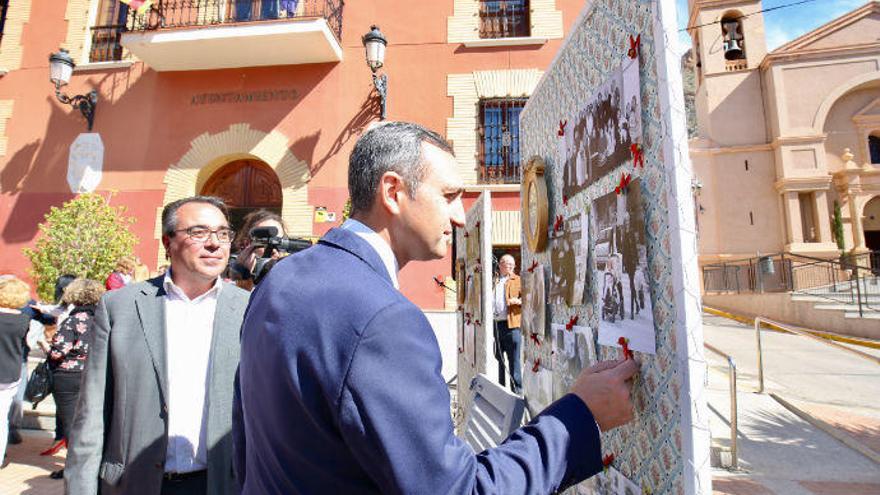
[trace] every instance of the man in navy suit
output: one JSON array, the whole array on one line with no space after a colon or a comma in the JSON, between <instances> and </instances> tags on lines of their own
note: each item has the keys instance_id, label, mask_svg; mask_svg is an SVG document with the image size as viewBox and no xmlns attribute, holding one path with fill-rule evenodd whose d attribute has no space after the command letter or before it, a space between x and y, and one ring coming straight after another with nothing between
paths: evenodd
<instances>
[{"instance_id":1,"label":"man in navy suit","mask_svg":"<svg viewBox=\"0 0 880 495\"><path fill-rule=\"evenodd\" d=\"M254 292L242 329L242 345L233 421L236 476L245 494L371 494L552 493L585 479L602 469L599 429L608 430L631 420L630 380L639 367L633 360L601 363L580 375L572 390L495 448L476 454L453 433L447 387L441 375L441 354L431 326L421 311L398 291L397 270L411 261L444 258L455 227L463 226L462 186L450 145L440 135L410 123L388 123L368 131L356 144L348 164L352 218L330 232L315 246L282 260Z\"/></svg>"}]
</instances>

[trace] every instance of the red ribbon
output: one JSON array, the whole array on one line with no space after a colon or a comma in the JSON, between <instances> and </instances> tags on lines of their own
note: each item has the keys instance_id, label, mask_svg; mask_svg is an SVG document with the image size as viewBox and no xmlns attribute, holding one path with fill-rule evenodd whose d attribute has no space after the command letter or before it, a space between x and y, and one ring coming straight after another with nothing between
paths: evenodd
<instances>
[{"instance_id":1,"label":"red ribbon","mask_svg":"<svg viewBox=\"0 0 880 495\"><path fill-rule=\"evenodd\" d=\"M465 238L469 237L469 234L466 230L463 235Z\"/></svg>"},{"instance_id":2,"label":"red ribbon","mask_svg":"<svg viewBox=\"0 0 880 495\"><path fill-rule=\"evenodd\" d=\"M479 320L475 320L474 323L475 326L481 326L481 321Z\"/></svg>"},{"instance_id":3,"label":"red ribbon","mask_svg":"<svg viewBox=\"0 0 880 495\"><path fill-rule=\"evenodd\" d=\"M634 357L632 350L630 350L628 344L630 340L625 337L621 336L618 340L618 344L622 347L625 360L626 359L633 359Z\"/></svg>"},{"instance_id":4,"label":"red ribbon","mask_svg":"<svg viewBox=\"0 0 880 495\"><path fill-rule=\"evenodd\" d=\"M637 167L641 165L644 169L644 158L642 152L641 146L637 143L633 143L631 146L631 153L633 158L634 166Z\"/></svg>"},{"instance_id":5,"label":"red ribbon","mask_svg":"<svg viewBox=\"0 0 880 495\"><path fill-rule=\"evenodd\" d=\"M569 322L565 325L566 330L567 330L571 331L578 321L579 317L576 315L571 317Z\"/></svg>"},{"instance_id":6,"label":"red ribbon","mask_svg":"<svg viewBox=\"0 0 880 495\"><path fill-rule=\"evenodd\" d=\"M532 369L533 372L538 372L538 371L540 368L540 358L539 358L534 361L534 363Z\"/></svg>"},{"instance_id":7,"label":"red ribbon","mask_svg":"<svg viewBox=\"0 0 880 495\"><path fill-rule=\"evenodd\" d=\"M479 222L478 220L475 225L475 228L479 228L481 224L480 220Z\"/></svg>"},{"instance_id":8,"label":"red ribbon","mask_svg":"<svg viewBox=\"0 0 880 495\"><path fill-rule=\"evenodd\" d=\"M534 342L536 346L540 346L541 344L537 333L532 332L531 335L531 340Z\"/></svg>"},{"instance_id":9,"label":"red ribbon","mask_svg":"<svg viewBox=\"0 0 880 495\"><path fill-rule=\"evenodd\" d=\"M560 137L565 135L565 128L567 124L567 120L564 121L560 120L559 125L558 136L560 136Z\"/></svg>"},{"instance_id":10,"label":"red ribbon","mask_svg":"<svg viewBox=\"0 0 880 495\"><path fill-rule=\"evenodd\" d=\"M637 58L640 51L640 35L639 33L635 39L631 34L629 37L629 43L630 47L628 53L629 58L633 59Z\"/></svg>"},{"instance_id":11,"label":"red ribbon","mask_svg":"<svg viewBox=\"0 0 880 495\"><path fill-rule=\"evenodd\" d=\"M533 260L532 264L531 265L527 270L529 273L533 273L534 269L538 266L538 264L537 260Z\"/></svg>"},{"instance_id":12,"label":"red ribbon","mask_svg":"<svg viewBox=\"0 0 880 495\"><path fill-rule=\"evenodd\" d=\"M464 352L463 348L459 347L458 349L458 353L460 354Z\"/></svg>"},{"instance_id":13,"label":"red ribbon","mask_svg":"<svg viewBox=\"0 0 880 495\"><path fill-rule=\"evenodd\" d=\"M615 457L613 453L607 455L603 457L602 461L603 465L603 468L607 470L607 468L611 466L613 462Z\"/></svg>"},{"instance_id":14,"label":"red ribbon","mask_svg":"<svg viewBox=\"0 0 880 495\"><path fill-rule=\"evenodd\" d=\"M567 205L568 201L568 199L567 195L563 195L562 198L563 204L566 205Z\"/></svg>"},{"instance_id":15,"label":"red ribbon","mask_svg":"<svg viewBox=\"0 0 880 495\"><path fill-rule=\"evenodd\" d=\"M615 189L616 194L626 193L631 180L631 175L624 173L621 177L620 183Z\"/></svg>"},{"instance_id":16,"label":"red ribbon","mask_svg":"<svg viewBox=\"0 0 880 495\"><path fill-rule=\"evenodd\" d=\"M557 232L562 228L563 224L563 219L562 215L557 215L554 223L553 230L555 234Z\"/></svg>"}]
</instances>

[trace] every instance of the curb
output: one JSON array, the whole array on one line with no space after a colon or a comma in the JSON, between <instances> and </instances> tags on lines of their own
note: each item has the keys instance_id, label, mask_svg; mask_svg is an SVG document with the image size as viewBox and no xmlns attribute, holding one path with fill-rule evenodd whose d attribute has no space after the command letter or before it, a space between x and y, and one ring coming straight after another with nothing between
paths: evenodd
<instances>
[{"instance_id":1,"label":"curb","mask_svg":"<svg viewBox=\"0 0 880 495\"><path fill-rule=\"evenodd\" d=\"M782 398L774 393L769 393L770 396L785 408L794 414L815 427L823 431L852 449L862 454L880 466L880 454L857 440L848 434L843 432L826 422L815 417Z\"/></svg>"},{"instance_id":2,"label":"curb","mask_svg":"<svg viewBox=\"0 0 880 495\"><path fill-rule=\"evenodd\" d=\"M829 340L880 350L880 342L861 339L853 337L844 336L837 334L792 325L792 326L822 338ZM749 325L754 325L754 318L747 317L730 313L726 311L706 306L702 306L702 310L707 313L727 318ZM762 323L763 327L776 331L786 333L790 333L782 328L771 323Z\"/></svg>"}]
</instances>

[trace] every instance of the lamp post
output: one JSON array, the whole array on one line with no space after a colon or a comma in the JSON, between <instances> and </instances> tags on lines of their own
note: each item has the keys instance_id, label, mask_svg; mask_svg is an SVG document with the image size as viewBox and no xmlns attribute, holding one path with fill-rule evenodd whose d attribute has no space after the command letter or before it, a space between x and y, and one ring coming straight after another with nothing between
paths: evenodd
<instances>
[{"instance_id":1,"label":"lamp post","mask_svg":"<svg viewBox=\"0 0 880 495\"><path fill-rule=\"evenodd\" d=\"M385 73L377 74L378 70L383 67L384 63L385 50L387 45L387 40L376 25L372 25L370 31L361 38L366 52L366 61L372 72L372 77L374 86L380 97L381 109L380 120L385 120L386 116L387 98L387 76Z\"/></svg>"},{"instance_id":2,"label":"lamp post","mask_svg":"<svg viewBox=\"0 0 880 495\"><path fill-rule=\"evenodd\" d=\"M50 80L55 86L55 93L56 97L61 103L68 104L75 108L78 108L88 123L88 131L92 130L96 107L98 99L98 95L97 91L93 90L86 94L71 97L61 91L62 87L68 84L74 68L75 64L73 60L66 49L62 48L56 53L49 55L50 69Z\"/></svg>"}]
</instances>

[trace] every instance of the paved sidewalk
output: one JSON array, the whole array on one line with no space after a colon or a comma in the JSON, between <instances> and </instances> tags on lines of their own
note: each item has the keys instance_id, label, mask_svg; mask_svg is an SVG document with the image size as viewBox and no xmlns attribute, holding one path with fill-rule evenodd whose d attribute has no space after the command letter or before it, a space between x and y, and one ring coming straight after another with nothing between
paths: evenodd
<instances>
[{"instance_id":1,"label":"paved sidewalk","mask_svg":"<svg viewBox=\"0 0 880 495\"><path fill-rule=\"evenodd\" d=\"M720 317L704 314L704 340L733 356L738 368L738 440L740 471L713 470L713 493L720 495L880 495L880 465L785 408L768 393L774 393L811 415L856 438L861 444L876 447L880 444L880 366L802 337L762 330L766 394L758 394L756 346L753 328ZM726 361L711 353L706 353L710 366L708 377L708 394L713 445L728 448L730 435L729 390Z\"/></svg>"},{"instance_id":2,"label":"paved sidewalk","mask_svg":"<svg viewBox=\"0 0 880 495\"><path fill-rule=\"evenodd\" d=\"M39 456L39 453L48 447L53 443L54 434L48 431L32 430L22 430L23 441L21 444L8 446L7 454L12 462L0 472L0 494L43 495L62 495L64 491L63 480L55 480L48 477L53 470L62 469L66 452L62 449L60 453L53 456Z\"/></svg>"}]
</instances>

